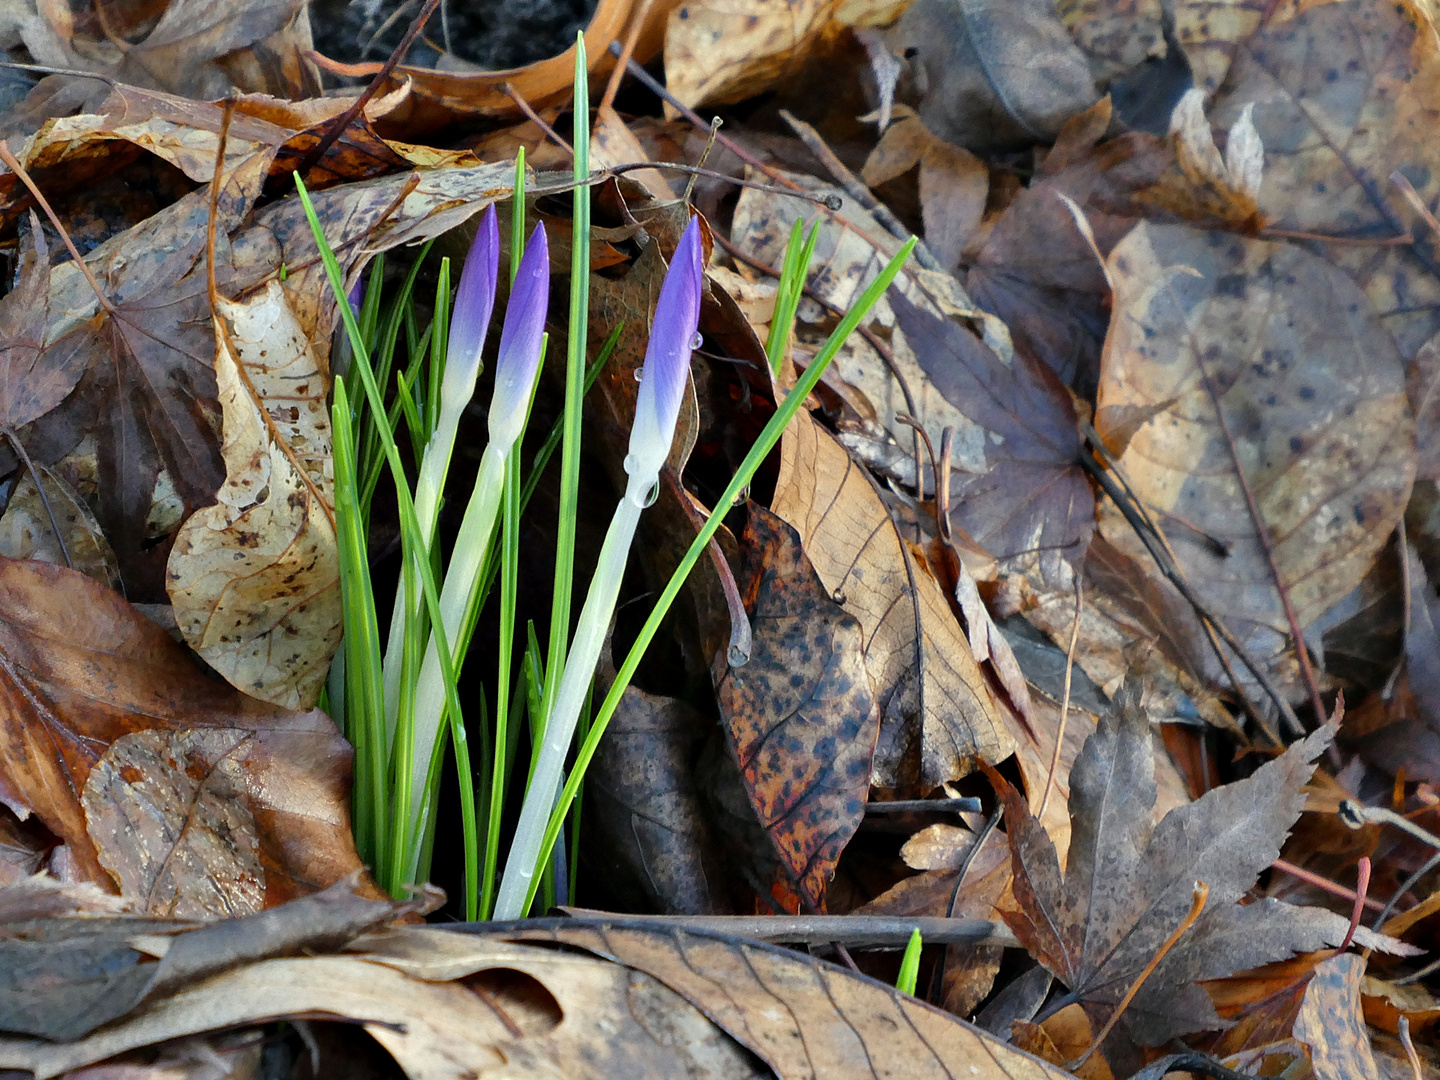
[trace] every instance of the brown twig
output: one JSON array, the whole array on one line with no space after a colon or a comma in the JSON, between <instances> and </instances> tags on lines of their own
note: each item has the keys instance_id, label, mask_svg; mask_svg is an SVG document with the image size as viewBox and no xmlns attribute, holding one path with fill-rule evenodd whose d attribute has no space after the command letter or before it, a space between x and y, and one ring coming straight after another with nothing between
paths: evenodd
<instances>
[{"instance_id":1,"label":"brown twig","mask_svg":"<svg viewBox=\"0 0 1440 1080\"><path fill-rule=\"evenodd\" d=\"M1358 860L1356 893L1349 927L1345 936L1337 951L1341 953L1348 949L1360 924L1365 907L1371 873L1371 862L1368 856L1363 856Z\"/></svg>"},{"instance_id":2,"label":"brown twig","mask_svg":"<svg viewBox=\"0 0 1440 1080\"><path fill-rule=\"evenodd\" d=\"M1149 528L1115 481L1086 448L1082 446L1080 457L1081 463L1120 510L1144 545L1161 572L1204 621L1211 625L1215 633L1238 657L1275 705L1281 716L1295 733L1303 735L1304 730L1289 703L1274 685L1264 671L1224 623L1210 611L1177 568L1169 554L1151 535ZM1277 746L1283 745L1275 732L1257 716L1257 721L1267 736Z\"/></svg>"},{"instance_id":3,"label":"brown twig","mask_svg":"<svg viewBox=\"0 0 1440 1080\"><path fill-rule=\"evenodd\" d=\"M511 82L507 81L503 86L503 90L516 104L525 116L540 129L544 135L555 143L573 158L574 149L529 103L518 91Z\"/></svg>"},{"instance_id":4,"label":"brown twig","mask_svg":"<svg viewBox=\"0 0 1440 1080\"><path fill-rule=\"evenodd\" d=\"M295 171L303 177L322 157L367 105L403 58L438 5L439 0L426 0L425 4L398 45L374 76L369 84L352 105L326 125L320 139L301 161Z\"/></svg>"},{"instance_id":5,"label":"brown twig","mask_svg":"<svg viewBox=\"0 0 1440 1080\"><path fill-rule=\"evenodd\" d=\"M1131 986L1115 1010L1085 1052L1077 1059L1066 1066L1071 1072L1077 1072L1104 1042L1145 982L1166 955L1199 917L1203 910L1209 893L1208 884L1198 880L1194 887L1191 907L1186 916L1161 946Z\"/></svg>"},{"instance_id":6,"label":"brown twig","mask_svg":"<svg viewBox=\"0 0 1440 1080\"><path fill-rule=\"evenodd\" d=\"M618 54L618 61L610 76L598 107L602 111L612 107L614 99L622 82L634 52L640 33L643 29L655 0L643 0L632 16L630 26L622 48Z\"/></svg>"},{"instance_id":7,"label":"brown twig","mask_svg":"<svg viewBox=\"0 0 1440 1080\"><path fill-rule=\"evenodd\" d=\"M1282 859L1277 858L1270 864L1270 868L1295 878L1334 896L1354 902L1358 896L1357 892ZM1359 898L1366 908L1375 911L1383 911L1380 901L1367 897Z\"/></svg>"},{"instance_id":8,"label":"brown twig","mask_svg":"<svg viewBox=\"0 0 1440 1080\"><path fill-rule=\"evenodd\" d=\"M869 190L838 158L815 129L785 109L780 109L778 113L852 199L875 218L876 222L894 237L904 242L912 238L912 234L885 205L875 198ZM943 273L948 271L929 250L923 240L918 240L914 252L916 260L924 269Z\"/></svg>"},{"instance_id":9,"label":"brown twig","mask_svg":"<svg viewBox=\"0 0 1440 1080\"><path fill-rule=\"evenodd\" d=\"M473 923L447 924L444 930L498 936L521 931L560 929L589 925L616 927L649 927L671 932L677 930L717 934L772 943L813 944L843 943L851 948L903 949L916 928L928 944L991 944L1016 949L1020 943L1003 923L973 919L858 915L674 916L631 915L566 906L559 908L573 917Z\"/></svg>"},{"instance_id":10,"label":"brown twig","mask_svg":"<svg viewBox=\"0 0 1440 1080\"><path fill-rule=\"evenodd\" d=\"M1081 574L1077 571L1074 575L1075 609L1067 655L1063 686L1061 713L1056 735L1056 743L1050 764L1044 791L1036 819L1042 819L1055 785L1069 711L1075 655L1077 647L1083 606L1083 586Z\"/></svg>"}]
</instances>

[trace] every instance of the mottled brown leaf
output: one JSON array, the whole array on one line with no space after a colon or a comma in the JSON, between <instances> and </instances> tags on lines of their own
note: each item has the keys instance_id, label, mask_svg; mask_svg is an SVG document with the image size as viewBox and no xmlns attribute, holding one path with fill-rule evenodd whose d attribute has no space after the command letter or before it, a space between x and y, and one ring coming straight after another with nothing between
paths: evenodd
<instances>
[{"instance_id":1,"label":"mottled brown leaf","mask_svg":"<svg viewBox=\"0 0 1440 1080\"><path fill-rule=\"evenodd\" d=\"M1112 408L1170 404L1132 436L1119 461L1140 502L1189 526L1166 529L1177 562L1211 610L1222 614L1254 656L1273 661L1293 646L1276 582L1277 569L1302 630L1361 582L1404 512L1415 469L1413 433L1399 356L1359 291L1343 272L1297 247L1178 227L1141 225L1113 250L1108 263L1115 285L1115 308L1105 352L1095 425L1103 434ZM1128 523L1109 513L1101 518L1102 535L1151 574L1156 573ZM1274 571L1256 530L1266 528L1275 552ZM1255 497L1260 523L1251 515L1241 475Z\"/></svg>"},{"instance_id":2,"label":"mottled brown leaf","mask_svg":"<svg viewBox=\"0 0 1440 1080\"><path fill-rule=\"evenodd\" d=\"M134 898L169 912L177 897L170 885L150 893L147 886L168 854L161 844L219 841L214 857L232 864L237 855L223 829L199 842L204 826L188 837L175 831L177 799L214 798L221 783L229 792L210 829L236 814L253 819L258 837L255 850L262 872L253 906L271 906L330 885L359 867L350 833L348 803L350 749L323 712L295 713L257 701L201 673L185 650L117 595L80 573L46 563L0 559L0 799L22 818L32 813L67 846L76 876L114 888L117 882L142 892ZM136 732L151 733L125 745L142 756L124 761L124 749L115 751L83 806L89 780L111 745ZM200 775L219 761L222 775L211 778L209 789L187 773L188 766L202 765ZM130 868L115 878L103 868L94 833L104 838L104 863ZM187 850L185 872L204 876L210 856L193 863ZM227 913L228 899L208 909L211 914ZM228 758L215 739L240 751ZM193 762L186 757L186 742L199 753Z\"/></svg>"},{"instance_id":3,"label":"mottled brown leaf","mask_svg":"<svg viewBox=\"0 0 1440 1080\"><path fill-rule=\"evenodd\" d=\"M752 625L753 647L748 664L729 667L717 681L717 697L729 739L757 817L808 905L823 911L825 892L840 855L863 816L880 716L866 671L864 632L858 620L833 599L805 555L797 531L774 514L752 503L743 540L746 561L740 584Z\"/></svg>"},{"instance_id":4,"label":"mottled brown leaf","mask_svg":"<svg viewBox=\"0 0 1440 1080\"><path fill-rule=\"evenodd\" d=\"M1072 397L1049 368L1017 349L1008 364L973 333L955 322L936 318L898 295L891 298L898 323L933 384L951 403L992 436L986 443L987 470L978 475L957 474L951 481L951 521L999 560L1022 557L1025 565L1038 563L1047 579L1065 580L1062 559L1076 565L1082 560L1094 527L1094 501L1088 481L1078 463L1082 443Z\"/></svg>"},{"instance_id":5,"label":"mottled brown leaf","mask_svg":"<svg viewBox=\"0 0 1440 1080\"><path fill-rule=\"evenodd\" d=\"M781 444L781 463L772 510L798 531L804 550L825 588L861 623L866 667L880 710L880 726L872 783L888 787L929 790L972 770L974 757L998 762L1014 749L997 706L940 585L912 554L867 474L803 409L788 426Z\"/></svg>"},{"instance_id":6,"label":"mottled brown leaf","mask_svg":"<svg viewBox=\"0 0 1440 1080\"><path fill-rule=\"evenodd\" d=\"M34 473L27 469L15 485L0 517L0 555L16 559L35 559L70 566L112 587L119 587L120 581L116 558L90 508L59 473L35 462ZM34 476L40 476L41 486L37 487Z\"/></svg>"}]
</instances>

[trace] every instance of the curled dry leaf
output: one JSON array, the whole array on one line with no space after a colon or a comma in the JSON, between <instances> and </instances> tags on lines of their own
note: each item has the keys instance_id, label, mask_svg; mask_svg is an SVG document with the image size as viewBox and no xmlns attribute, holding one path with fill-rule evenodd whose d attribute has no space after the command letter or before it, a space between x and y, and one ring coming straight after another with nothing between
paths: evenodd
<instances>
[{"instance_id":1,"label":"curled dry leaf","mask_svg":"<svg viewBox=\"0 0 1440 1080\"><path fill-rule=\"evenodd\" d=\"M195 512L179 530L167 564L167 587L180 628L195 651L234 685L252 696L290 709L314 706L343 630L334 519L330 421L325 399L327 381L279 282L271 280L262 291L241 302L215 298L216 353L215 368L224 426L222 449L227 475L214 504Z\"/></svg>"},{"instance_id":2,"label":"curled dry leaf","mask_svg":"<svg viewBox=\"0 0 1440 1080\"><path fill-rule=\"evenodd\" d=\"M1070 117L1088 108L1098 98L1086 60L1058 18L1050 0L916 0L887 36L892 50L920 68L920 116L931 130L954 145L980 150L1050 141Z\"/></svg>"},{"instance_id":3,"label":"curled dry leaf","mask_svg":"<svg viewBox=\"0 0 1440 1080\"><path fill-rule=\"evenodd\" d=\"M975 756L994 763L1009 755L1014 748L988 686L937 580L909 549L867 474L820 425L802 410L782 437L781 463L772 510L797 530L803 547L826 589L861 623L866 668L880 709L880 732L871 783L885 787L928 790L970 772Z\"/></svg>"},{"instance_id":4,"label":"curled dry leaf","mask_svg":"<svg viewBox=\"0 0 1440 1080\"><path fill-rule=\"evenodd\" d=\"M1360 583L1404 512L1415 469L1414 438L1399 356L1358 290L1341 271L1299 248L1178 227L1139 225L1107 260L1115 286L1115 308L1106 349L1095 424L1104 438L1115 411L1170 403L1132 437L1118 460L1141 503L1180 523L1166 533L1193 587L1258 658L1274 660L1292 646L1275 576L1288 592L1302 630ZM1152 573L1138 539L1116 514L1105 514L1100 528L1109 541ZM1267 529L1276 557L1273 570L1256 531ZM1260 521L1253 520L1240 474L1256 500Z\"/></svg>"},{"instance_id":5,"label":"curled dry leaf","mask_svg":"<svg viewBox=\"0 0 1440 1080\"><path fill-rule=\"evenodd\" d=\"M348 790L350 750L323 712L294 712L262 703L202 674L181 646L114 593L83 575L51 564L0 559L0 798L22 819L34 814L67 848L76 877L114 888L117 880L105 867L122 868L117 881L144 890L170 855L183 848L185 871L204 879L211 857L233 867L240 852L229 850L222 817L180 829L179 807L167 800L183 794L192 808L213 797L218 785L230 787L240 800L234 812L254 819L258 864L235 890L210 891L214 883L177 881L178 868L165 869L165 888L133 897L167 911L181 897L211 896L210 916L277 904L327 886L359 868L349 828ZM114 751L92 788L88 782L113 744L138 731L151 733ZM243 832L234 842L244 847L253 841ZM178 776L193 766L200 780ZM125 815L134 812L140 824L133 827ZM105 845L103 863L96 833Z\"/></svg>"},{"instance_id":6,"label":"curled dry leaf","mask_svg":"<svg viewBox=\"0 0 1440 1080\"><path fill-rule=\"evenodd\" d=\"M729 1080L759 1080L768 1072L751 1054L659 978L607 960L510 943L488 937L409 927L370 935L353 942L354 956L319 956L264 960L181 989L126 1019L77 1042L55 1044L34 1040L0 1040L0 1067L26 1068L42 1078L164 1040L201 1032L292 1017L327 1017L362 1024L409 1076L453 1080L490 1073L603 1080L619 1077L655 1080L676 1076Z\"/></svg>"},{"instance_id":7,"label":"curled dry leaf","mask_svg":"<svg viewBox=\"0 0 1440 1080\"><path fill-rule=\"evenodd\" d=\"M403 903L361 895L354 876L320 892L248 917L203 923L148 918L120 910L118 901L89 886L64 885L40 877L0 891L0 1031L58 1041L78 1039L143 1005L222 971L269 957L335 950L358 935L394 919L433 908L433 894Z\"/></svg>"},{"instance_id":8,"label":"curled dry leaf","mask_svg":"<svg viewBox=\"0 0 1440 1080\"><path fill-rule=\"evenodd\" d=\"M744 536L745 566L740 585L752 626L753 648L747 664L728 667L717 681L716 693L727 734L755 814L810 909L823 912L826 888L844 848L863 817L880 717L867 673L864 632L858 620L834 600L807 558L797 532L782 519L752 503Z\"/></svg>"}]
</instances>

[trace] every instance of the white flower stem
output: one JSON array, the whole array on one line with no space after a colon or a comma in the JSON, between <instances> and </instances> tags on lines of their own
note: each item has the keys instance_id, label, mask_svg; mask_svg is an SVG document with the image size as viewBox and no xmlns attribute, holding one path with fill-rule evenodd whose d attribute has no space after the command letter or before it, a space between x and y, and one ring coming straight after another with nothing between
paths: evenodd
<instances>
[{"instance_id":1,"label":"white flower stem","mask_svg":"<svg viewBox=\"0 0 1440 1080\"><path fill-rule=\"evenodd\" d=\"M484 452L474 486L446 572L439 600L440 613L447 641L454 656L460 626L476 586L493 533L502 496L506 456L510 448L489 444ZM423 794L446 700L445 688L435 635L436 628L432 626L416 688L413 735L411 829L412 842L406 880L414 880L420 849L416 828L428 801Z\"/></svg>"},{"instance_id":2,"label":"white flower stem","mask_svg":"<svg viewBox=\"0 0 1440 1080\"><path fill-rule=\"evenodd\" d=\"M546 719L542 741L534 764L498 894L494 917L499 920L521 918L546 827L560 787L562 770L599 657L619 593L642 505L628 494L620 502L609 526L550 714Z\"/></svg>"}]
</instances>

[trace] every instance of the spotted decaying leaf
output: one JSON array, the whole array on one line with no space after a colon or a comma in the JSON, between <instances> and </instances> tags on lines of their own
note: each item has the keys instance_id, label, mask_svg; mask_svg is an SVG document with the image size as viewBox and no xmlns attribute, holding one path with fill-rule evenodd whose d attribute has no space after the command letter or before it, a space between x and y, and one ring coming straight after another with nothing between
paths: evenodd
<instances>
[{"instance_id":1,"label":"spotted decaying leaf","mask_svg":"<svg viewBox=\"0 0 1440 1080\"><path fill-rule=\"evenodd\" d=\"M223 457L228 475L213 504L194 513L179 531L167 565L167 587L178 623L188 642L208 663L244 692L284 707L302 708L314 705L341 636L342 618L334 521L330 422L325 400L327 382L279 283L271 280L263 291L243 303L216 298L216 375L224 421Z\"/></svg>"},{"instance_id":2,"label":"spotted decaying leaf","mask_svg":"<svg viewBox=\"0 0 1440 1080\"><path fill-rule=\"evenodd\" d=\"M348 820L349 747L323 712L292 712L245 695L200 671L185 649L110 590L82 574L49 563L0 559L0 800L22 820L33 816L62 843L70 877L126 891L133 899L169 912L179 904L210 917L277 903L324 888L359 868Z\"/></svg>"},{"instance_id":3,"label":"spotted decaying leaf","mask_svg":"<svg viewBox=\"0 0 1440 1080\"><path fill-rule=\"evenodd\" d=\"M1398 170L1432 211L1440 197L1440 147L1432 135L1440 115L1440 41L1424 4L1414 1L1344 0L1330 4L1284 5L1277 15L1235 44L1223 35L1208 51L1217 58L1233 55L1212 105L1212 121L1227 129L1253 104L1253 125L1265 149L1266 165L1258 199L1260 214L1274 229L1343 239L1320 247L1324 257L1353 276L1407 361L1440 327L1440 240L1407 203L1389 177ZM1193 2L1185 6L1212 33L1226 21L1211 25L1204 15L1215 6ZM1233 5L1236 15L1246 8L1251 19L1260 15L1257 5ZM1192 58L1201 50L1186 43Z\"/></svg>"},{"instance_id":4,"label":"spotted decaying leaf","mask_svg":"<svg viewBox=\"0 0 1440 1080\"><path fill-rule=\"evenodd\" d=\"M1138 407L1161 407L1132 437L1118 460L1141 502L1178 523L1166 532L1192 586L1259 658L1278 660L1289 647L1289 626L1276 585L1277 570L1303 630L1362 580L1404 512L1415 469L1414 431L1396 347L1348 276L1315 256L1291 246L1170 226L1140 225L1117 246L1107 262L1115 284L1115 307L1105 348L1096 422L1103 438L1114 417ZM1107 512L1099 527L1108 540L1152 574L1146 556L1129 525ZM1265 552L1241 482L1242 473L1274 548L1274 570Z\"/></svg>"},{"instance_id":5,"label":"spotted decaying leaf","mask_svg":"<svg viewBox=\"0 0 1440 1080\"><path fill-rule=\"evenodd\" d=\"M913 557L870 479L833 438L802 410L785 431L772 510L797 530L802 545L823 585L861 625L866 668L880 709L880 731L871 781L877 786L928 790L971 771L975 756L994 763L1009 755L1014 747L996 704L938 581Z\"/></svg>"},{"instance_id":6,"label":"spotted decaying leaf","mask_svg":"<svg viewBox=\"0 0 1440 1080\"><path fill-rule=\"evenodd\" d=\"M747 664L729 667L717 681L717 697L731 746L756 815L808 905L823 911L826 887L842 851L863 817L880 717L865 669L863 628L830 595L806 557L795 530L766 509L752 504L744 538L746 567L741 587L752 624L753 648Z\"/></svg>"}]
</instances>

